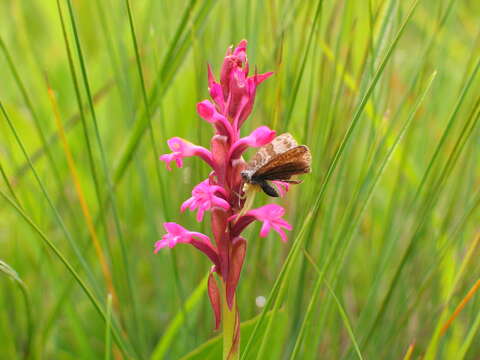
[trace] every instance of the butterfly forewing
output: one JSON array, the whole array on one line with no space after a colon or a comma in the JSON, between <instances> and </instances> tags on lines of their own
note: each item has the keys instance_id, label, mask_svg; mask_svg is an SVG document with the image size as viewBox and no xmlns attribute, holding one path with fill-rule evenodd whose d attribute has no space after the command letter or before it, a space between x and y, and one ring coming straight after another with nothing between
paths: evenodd
<instances>
[{"instance_id":1,"label":"butterfly forewing","mask_svg":"<svg viewBox=\"0 0 480 360\"><path fill-rule=\"evenodd\" d=\"M255 172L253 176L257 178L261 178L267 180L288 180L291 176L299 174L308 173L311 171L311 155L308 147L304 145L296 146L284 152L273 157Z\"/></svg>"},{"instance_id":2,"label":"butterfly forewing","mask_svg":"<svg viewBox=\"0 0 480 360\"><path fill-rule=\"evenodd\" d=\"M251 161L250 161L246 170L252 174L264 166L272 160L272 159L280 154L284 153L290 149L295 147L298 145L292 135L288 133L284 133L275 138L272 142L260 148L256 154Z\"/></svg>"}]
</instances>

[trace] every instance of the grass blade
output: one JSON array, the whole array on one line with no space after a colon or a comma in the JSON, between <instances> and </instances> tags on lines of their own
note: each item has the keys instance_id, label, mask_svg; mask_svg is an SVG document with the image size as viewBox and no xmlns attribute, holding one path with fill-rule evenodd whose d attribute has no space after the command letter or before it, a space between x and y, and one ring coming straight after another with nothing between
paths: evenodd
<instances>
[{"instance_id":1,"label":"grass blade","mask_svg":"<svg viewBox=\"0 0 480 360\"><path fill-rule=\"evenodd\" d=\"M26 311L25 315L27 324L26 337L23 354L23 359L30 359L32 351L32 346L34 331L34 321L31 304L30 296L27 288L25 284L14 269L4 261L0 260L0 273L2 273L14 281L21 291Z\"/></svg>"},{"instance_id":2,"label":"grass blade","mask_svg":"<svg viewBox=\"0 0 480 360\"><path fill-rule=\"evenodd\" d=\"M345 311L340 301L331 287L329 283L325 281L325 284L330 294L334 300L349 335L351 341L354 347L359 359L364 360L362 355L351 325L348 316ZM321 271L313 259L304 248L304 253L307 258L314 268L318 275L320 275ZM291 357L293 360L295 357L295 349Z\"/></svg>"},{"instance_id":3,"label":"grass blade","mask_svg":"<svg viewBox=\"0 0 480 360\"><path fill-rule=\"evenodd\" d=\"M60 260L82 289L87 296L98 313L106 322L107 316L100 303L96 298L93 292L82 279L73 266L53 243L48 238L23 210L0 189L0 194L5 201L16 211L39 236L45 244L56 256ZM118 330L114 328L113 334L116 342L124 356L128 358L129 351L127 350L127 346L119 334Z\"/></svg>"},{"instance_id":4,"label":"grass blade","mask_svg":"<svg viewBox=\"0 0 480 360\"><path fill-rule=\"evenodd\" d=\"M110 293L107 298L107 310L106 317L105 338L105 360L110 360L111 358L111 334L112 330L111 328L112 306L112 296Z\"/></svg>"}]
</instances>

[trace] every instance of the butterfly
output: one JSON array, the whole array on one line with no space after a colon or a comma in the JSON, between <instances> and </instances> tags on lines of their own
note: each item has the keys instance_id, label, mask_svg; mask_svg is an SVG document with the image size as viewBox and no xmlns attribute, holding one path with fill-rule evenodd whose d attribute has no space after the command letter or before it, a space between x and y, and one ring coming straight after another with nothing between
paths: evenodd
<instances>
[{"instance_id":1,"label":"butterfly","mask_svg":"<svg viewBox=\"0 0 480 360\"><path fill-rule=\"evenodd\" d=\"M241 172L241 176L246 185L248 184L260 186L265 193L272 197L279 197L277 190L268 181L281 181L292 184L298 184L302 182L301 180L291 180L292 176L311 172L311 154L309 148L304 145L298 145L290 133L284 133L275 138L272 142L260 148L254 157L247 165L246 169Z\"/></svg>"}]
</instances>

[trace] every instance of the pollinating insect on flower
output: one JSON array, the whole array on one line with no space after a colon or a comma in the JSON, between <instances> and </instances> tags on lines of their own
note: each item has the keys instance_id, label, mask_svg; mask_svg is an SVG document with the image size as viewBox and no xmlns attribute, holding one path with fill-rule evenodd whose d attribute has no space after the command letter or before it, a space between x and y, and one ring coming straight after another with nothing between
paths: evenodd
<instances>
[{"instance_id":1,"label":"pollinating insect on flower","mask_svg":"<svg viewBox=\"0 0 480 360\"><path fill-rule=\"evenodd\" d=\"M213 263L208 280L208 294L215 318L215 328L223 327L223 359L239 359L240 319L235 295L246 252L247 240L241 236L246 227L255 221L262 222L260 236L265 237L272 230L278 233L282 241L288 240L285 230L292 230L291 225L284 219L285 209L278 204L268 204L252 210L254 195L260 190L272 197L281 197L287 192L290 185L302 182L291 177L311 172L311 156L308 147L304 145L299 146L290 134L286 133L277 137L275 131L263 125L244 137L240 137L240 129L252 111L258 85L271 76L272 72L249 76L249 66L246 52L247 42L243 39L236 48L228 48L220 73L220 79L218 83L209 65L208 70L209 91L212 101L205 100L197 104L197 112L201 118L212 124L215 132L211 140L210 150L177 137L167 140L171 152L160 157L170 171L172 161L181 169L184 157L199 156L213 169L207 178L193 188L190 198L183 203L181 210L197 211L196 221L203 221L206 213L210 212L212 241L208 235L188 230L177 224L170 222L164 224L167 234L155 244L155 252L165 247L173 247L180 243L191 244L205 254ZM260 148L250 162L246 163L242 155L250 147Z\"/></svg>"}]
</instances>

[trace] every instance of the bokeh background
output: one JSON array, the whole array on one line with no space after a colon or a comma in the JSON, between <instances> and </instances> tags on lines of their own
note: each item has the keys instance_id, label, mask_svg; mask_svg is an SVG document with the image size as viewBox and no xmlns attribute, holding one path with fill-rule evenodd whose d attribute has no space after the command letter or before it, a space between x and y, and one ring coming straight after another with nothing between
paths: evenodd
<instances>
[{"instance_id":1,"label":"bokeh background","mask_svg":"<svg viewBox=\"0 0 480 360\"><path fill-rule=\"evenodd\" d=\"M254 111L244 129L246 133L262 123L280 132L288 131L312 149L313 173L278 202L287 207L287 220L294 226L285 245L275 234L259 239L257 225L247 231L248 253L238 291L244 359L465 359L480 359L480 305L479 288L480 196L480 2L473 0L252 1L248 0L159 1L151 0L2 0L0 4L0 359L218 359L221 350L206 292L205 277L211 267L205 257L187 245L153 254L153 243L163 235L163 221L177 221L189 229L209 233L208 225L196 223L194 213L178 211L181 203L190 196L191 188L207 176L208 168L194 159L186 159L184 168L168 172L157 156L168 151L165 140L176 135L207 147L212 129L196 115L195 104L208 97L206 67L209 62L217 75L227 47L247 38L249 63L260 72L275 71L275 75L260 86ZM271 200L259 195L258 205Z\"/></svg>"}]
</instances>

